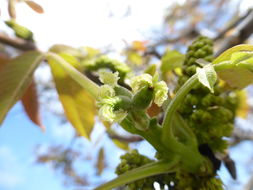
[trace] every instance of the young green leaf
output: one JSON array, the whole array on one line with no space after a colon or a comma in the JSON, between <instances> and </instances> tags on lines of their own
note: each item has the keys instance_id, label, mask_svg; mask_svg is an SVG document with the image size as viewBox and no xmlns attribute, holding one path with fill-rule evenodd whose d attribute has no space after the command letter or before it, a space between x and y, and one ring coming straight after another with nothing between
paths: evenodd
<instances>
[{"instance_id":1,"label":"young green leaf","mask_svg":"<svg viewBox=\"0 0 253 190\"><path fill-rule=\"evenodd\" d=\"M212 93L214 93L214 88L213 90L214 85L217 80L217 76L213 66L210 64L208 65L207 65L202 68L197 68L197 71L196 71L199 82L201 83L208 88L209 88Z\"/></svg>"},{"instance_id":2,"label":"young green leaf","mask_svg":"<svg viewBox=\"0 0 253 190\"><path fill-rule=\"evenodd\" d=\"M246 51L251 52L253 52L253 45L241 44L243 45L238 45L231 48L227 50L217 57L212 63L213 64L217 64L225 61L229 61L230 60L233 53Z\"/></svg>"},{"instance_id":3,"label":"young green leaf","mask_svg":"<svg viewBox=\"0 0 253 190\"><path fill-rule=\"evenodd\" d=\"M75 128L79 135L89 138L89 136L93 128L94 124L94 119L96 110L95 105L95 100L68 72L62 65L58 64L57 60L50 57L48 59L54 79L59 98L62 104L67 118ZM73 70L78 67L78 63L74 61L74 62L65 63L70 65L68 66ZM70 55L64 54L56 55L65 61L65 58L67 61ZM74 71L78 73L78 70ZM81 78L81 73L79 73L79 74ZM70 59L73 60L75 59Z\"/></svg>"},{"instance_id":4,"label":"young green leaf","mask_svg":"<svg viewBox=\"0 0 253 190\"><path fill-rule=\"evenodd\" d=\"M225 63L227 64L223 67L222 65L219 69L219 65L214 65L217 70L217 73L220 78L226 82L232 87L234 88L241 89L247 86L253 82L253 46L251 45L239 45L229 49L216 58L213 62L213 64Z\"/></svg>"},{"instance_id":5,"label":"young green leaf","mask_svg":"<svg viewBox=\"0 0 253 190\"><path fill-rule=\"evenodd\" d=\"M0 71L0 124L2 123L6 115L12 106L20 99L32 80L31 81L32 77L34 71L42 60L44 59L44 55L40 52L36 51L32 51L23 54L12 60L5 65Z\"/></svg>"},{"instance_id":6,"label":"young green leaf","mask_svg":"<svg viewBox=\"0 0 253 190\"><path fill-rule=\"evenodd\" d=\"M165 54L163 56L161 60L162 61L161 66L161 71L164 73L170 71L174 69L182 66L183 64L183 63L185 56L179 52L175 50L167 50Z\"/></svg>"}]
</instances>

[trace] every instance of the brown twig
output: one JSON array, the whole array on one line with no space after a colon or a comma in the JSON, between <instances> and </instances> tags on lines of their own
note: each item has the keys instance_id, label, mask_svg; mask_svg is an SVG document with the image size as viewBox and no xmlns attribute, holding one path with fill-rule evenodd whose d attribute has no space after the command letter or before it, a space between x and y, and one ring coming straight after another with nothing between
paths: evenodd
<instances>
[{"instance_id":1,"label":"brown twig","mask_svg":"<svg viewBox=\"0 0 253 190\"><path fill-rule=\"evenodd\" d=\"M35 50L37 49L35 45L32 41L29 41L18 38L11 38L6 35L2 33L0 33L0 43L7 45L20 50L27 51L31 50Z\"/></svg>"},{"instance_id":2,"label":"brown twig","mask_svg":"<svg viewBox=\"0 0 253 190\"><path fill-rule=\"evenodd\" d=\"M143 138L138 136L123 136L113 133L108 132L108 136L112 139L114 139L124 142L128 143L139 142L143 140Z\"/></svg>"},{"instance_id":3,"label":"brown twig","mask_svg":"<svg viewBox=\"0 0 253 190\"><path fill-rule=\"evenodd\" d=\"M216 54L216 56L217 56L227 49L231 47L245 42L250 36L253 32L253 10L250 10L246 15L248 16L244 17L246 16L242 17L245 19L240 20L240 21L234 29L232 35L226 39L224 41L219 49Z\"/></svg>"}]
</instances>

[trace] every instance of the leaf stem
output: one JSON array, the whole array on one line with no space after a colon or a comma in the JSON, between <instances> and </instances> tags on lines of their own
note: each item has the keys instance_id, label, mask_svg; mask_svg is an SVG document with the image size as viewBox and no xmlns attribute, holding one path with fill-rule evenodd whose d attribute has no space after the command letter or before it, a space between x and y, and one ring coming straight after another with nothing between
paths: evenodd
<instances>
[{"instance_id":1,"label":"leaf stem","mask_svg":"<svg viewBox=\"0 0 253 190\"><path fill-rule=\"evenodd\" d=\"M112 190L112 189L126 184L140 179L156 175L164 173L171 173L176 171L178 163L179 163L178 159L175 157L174 159L169 162L167 160L165 161L161 161L145 165L141 167L131 170L108 182L96 188L95 190Z\"/></svg>"},{"instance_id":2,"label":"leaf stem","mask_svg":"<svg viewBox=\"0 0 253 190\"><path fill-rule=\"evenodd\" d=\"M86 90L95 98L97 99L98 98L99 86L96 84L83 74L81 73L73 67L71 65L58 55L54 53L50 52L49 51L46 55L47 59L52 60L56 63L60 65L70 76Z\"/></svg>"},{"instance_id":3,"label":"leaf stem","mask_svg":"<svg viewBox=\"0 0 253 190\"><path fill-rule=\"evenodd\" d=\"M191 89L198 83L198 79L196 74L195 74L180 88L176 95L171 101L168 106L165 113L165 117L162 126L163 130L162 135L162 141L166 143L168 139L173 137L172 121L175 112L182 101L183 103L184 98Z\"/></svg>"}]
</instances>

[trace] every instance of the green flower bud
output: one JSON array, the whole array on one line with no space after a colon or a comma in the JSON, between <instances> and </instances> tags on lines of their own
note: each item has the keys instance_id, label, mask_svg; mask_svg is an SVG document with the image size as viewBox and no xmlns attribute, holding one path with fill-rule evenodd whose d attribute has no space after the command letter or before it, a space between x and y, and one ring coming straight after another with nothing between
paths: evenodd
<instances>
[{"instance_id":1,"label":"green flower bud","mask_svg":"<svg viewBox=\"0 0 253 190\"><path fill-rule=\"evenodd\" d=\"M148 88L150 87L146 86L142 88L133 96L132 102L132 106L133 104L134 108L139 109L145 109L149 107L152 101L154 96L154 92L153 88Z\"/></svg>"},{"instance_id":2,"label":"green flower bud","mask_svg":"<svg viewBox=\"0 0 253 190\"><path fill-rule=\"evenodd\" d=\"M109 98L105 100L107 100L107 103L105 103L100 107L99 112L98 114L101 119L106 121L113 122L119 122L123 120L127 115L127 112L123 110L119 110L115 111L114 109L114 105L119 101L119 98L117 97L113 98Z\"/></svg>"},{"instance_id":3,"label":"green flower bud","mask_svg":"<svg viewBox=\"0 0 253 190\"><path fill-rule=\"evenodd\" d=\"M155 104L159 105L157 106L162 106L163 102L168 98L168 88L165 82L163 81L159 81L161 82L157 82L154 86L154 90L155 98L154 100Z\"/></svg>"},{"instance_id":4,"label":"green flower bud","mask_svg":"<svg viewBox=\"0 0 253 190\"><path fill-rule=\"evenodd\" d=\"M153 85L153 77L151 75L147 74L143 74L138 76L137 76L132 79L130 85L134 93L135 93L139 90L144 87L152 87Z\"/></svg>"},{"instance_id":5,"label":"green flower bud","mask_svg":"<svg viewBox=\"0 0 253 190\"><path fill-rule=\"evenodd\" d=\"M107 85L104 85L100 87L99 96L99 100L97 104L100 107L98 115L103 120L111 122L119 122L123 120L126 116L127 115L127 111L123 110L122 108L127 108L122 106L123 105L131 105L129 104L125 104L125 99L115 96L115 92L113 88L111 86ZM127 101L130 102L130 101L131 100Z\"/></svg>"},{"instance_id":6,"label":"green flower bud","mask_svg":"<svg viewBox=\"0 0 253 190\"><path fill-rule=\"evenodd\" d=\"M118 75L119 73L117 72L113 73L109 71L105 70L100 70L99 73L99 77L100 81L113 87L116 86L119 79Z\"/></svg>"},{"instance_id":7,"label":"green flower bud","mask_svg":"<svg viewBox=\"0 0 253 190\"><path fill-rule=\"evenodd\" d=\"M108 85L104 85L100 87L99 92L99 100L102 101L104 101L102 100L110 97L114 97L115 96L115 92L113 88L110 86Z\"/></svg>"}]
</instances>

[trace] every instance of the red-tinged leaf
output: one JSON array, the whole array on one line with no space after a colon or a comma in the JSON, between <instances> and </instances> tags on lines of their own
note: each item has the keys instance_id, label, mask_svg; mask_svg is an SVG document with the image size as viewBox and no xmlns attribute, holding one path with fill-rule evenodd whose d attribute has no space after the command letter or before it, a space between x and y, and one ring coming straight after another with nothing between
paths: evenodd
<instances>
[{"instance_id":1,"label":"red-tinged leaf","mask_svg":"<svg viewBox=\"0 0 253 190\"><path fill-rule=\"evenodd\" d=\"M4 53L0 53L0 71L3 67L4 68L5 65L9 62L10 58L6 55Z\"/></svg>"},{"instance_id":2,"label":"red-tinged leaf","mask_svg":"<svg viewBox=\"0 0 253 190\"><path fill-rule=\"evenodd\" d=\"M25 0L27 1L24 1L28 6L36 12L40 14L44 13L44 11L42 7L38 4L33 1L29 0Z\"/></svg>"},{"instance_id":3,"label":"red-tinged leaf","mask_svg":"<svg viewBox=\"0 0 253 190\"><path fill-rule=\"evenodd\" d=\"M149 108L148 108L147 112L150 117L155 117L156 116L162 111L160 107L159 107L154 103L153 102Z\"/></svg>"},{"instance_id":4,"label":"red-tinged leaf","mask_svg":"<svg viewBox=\"0 0 253 190\"><path fill-rule=\"evenodd\" d=\"M44 132L45 128L42 124L39 111L39 105L37 92L36 85L34 80L32 80L32 82L27 89L24 94L22 98L21 99L22 103L26 113L32 122L39 126Z\"/></svg>"},{"instance_id":5,"label":"red-tinged leaf","mask_svg":"<svg viewBox=\"0 0 253 190\"><path fill-rule=\"evenodd\" d=\"M34 71L42 60L44 59L44 55L41 53L37 51L30 51L32 52L27 52L9 61L0 71L0 124L2 123L6 115L13 105L20 99L31 82L31 80Z\"/></svg>"},{"instance_id":6,"label":"red-tinged leaf","mask_svg":"<svg viewBox=\"0 0 253 190\"><path fill-rule=\"evenodd\" d=\"M97 169L97 174L100 175L101 175L105 167L104 153L104 149L102 148L100 148L97 159L96 167Z\"/></svg>"}]
</instances>

